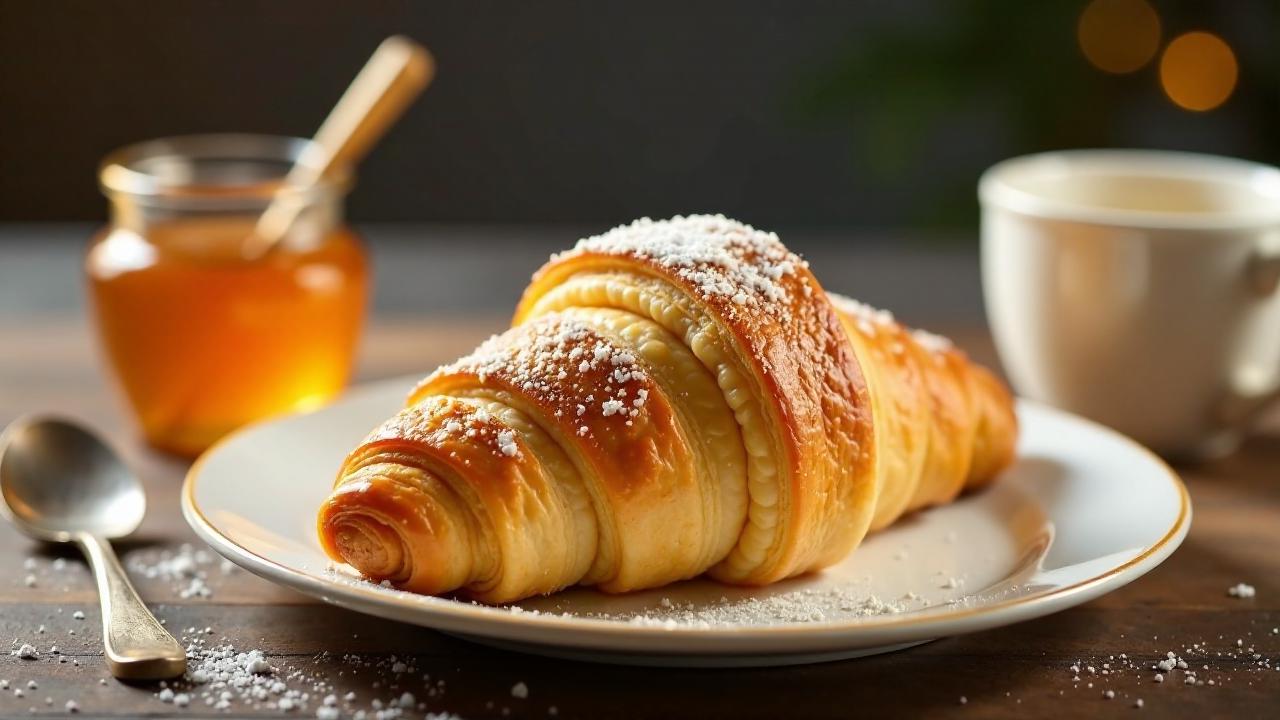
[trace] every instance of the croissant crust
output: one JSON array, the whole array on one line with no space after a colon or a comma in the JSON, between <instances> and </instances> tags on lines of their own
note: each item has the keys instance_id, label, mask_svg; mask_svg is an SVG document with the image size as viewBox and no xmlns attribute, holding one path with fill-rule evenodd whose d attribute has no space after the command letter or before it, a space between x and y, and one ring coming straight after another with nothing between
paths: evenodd
<instances>
[{"instance_id":1,"label":"croissant crust","mask_svg":"<svg viewBox=\"0 0 1280 720\"><path fill-rule=\"evenodd\" d=\"M372 578L424 593L460 592L485 602L506 602L580 583L615 592L652 587L705 573L729 583L764 584L833 564L853 549L869 529L884 527L905 512L952 499L965 488L985 484L1012 460L1016 431L1011 398L1001 383L941 338L907 330L886 314L824 292L805 262L785 248L775 235L715 215L643 220L582 241L538 270L516 310L512 329L487 341L473 353L431 374L410 393L405 409L373 432L347 459L317 521L324 550Z\"/></svg>"}]
</instances>

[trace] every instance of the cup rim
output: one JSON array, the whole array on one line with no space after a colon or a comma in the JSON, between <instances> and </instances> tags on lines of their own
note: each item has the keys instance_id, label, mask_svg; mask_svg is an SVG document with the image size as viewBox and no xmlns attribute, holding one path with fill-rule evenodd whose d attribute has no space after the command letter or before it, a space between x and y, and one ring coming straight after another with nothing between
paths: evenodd
<instances>
[{"instance_id":1,"label":"cup rim","mask_svg":"<svg viewBox=\"0 0 1280 720\"><path fill-rule=\"evenodd\" d=\"M981 205L1001 208L1035 217L1141 229L1202 230L1224 230L1280 224L1280 169L1266 164L1218 155L1178 151L1127 149L1083 149L1045 152L1015 157L997 163L983 173L978 182L978 194ZM1243 210L1210 210L1199 212L1166 212L1115 208L1057 199L1017 187L1009 181L1015 173L1068 173L1086 164L1103 169L1110 165L1130 175L1144 175L1231 184L1276 200L1269 208Z\"/></svg>"}]
</instances>

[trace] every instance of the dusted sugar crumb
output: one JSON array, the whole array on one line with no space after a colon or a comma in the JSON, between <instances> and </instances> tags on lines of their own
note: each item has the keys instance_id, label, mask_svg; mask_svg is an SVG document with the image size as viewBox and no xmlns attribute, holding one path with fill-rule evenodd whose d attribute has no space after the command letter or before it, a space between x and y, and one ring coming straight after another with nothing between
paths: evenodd
<instances>
[{"instance_id":1,"label":"dusted sugar crumb","mask_svg":"<svg viewBox=\"0 0 1280 720\"><path fill-rule=\"evenodd\" d=\"M1243 599L1254 598L1256 595L1256 587L1242 582L1228 588L1227 593L1229 596Z\"/></svg>"},{"instance_id":2,"label":"dusted sugar crumb","mask_svg":"<svg viewBox=\"0 0 1280 720\"><path fill-rule=\"evenodd\" d=\"M24 643L17 648L11 651L11 655L15 656L21 659L29 660L38 658L39 654L36 648L30 644Z\"/></svg>"},{"instance_id":3,"label":"dusted sugar crumb","mask_svg":"<svg viewBox=\"0 0 1280 720\"><path fill-rule=\"evenodd\" d=\"M497 435L497 440L500 451L505 455L510 457L517 455L519 451L515 441L514 431L509 430L502 430Z\"/></svg>"}]
</instances>

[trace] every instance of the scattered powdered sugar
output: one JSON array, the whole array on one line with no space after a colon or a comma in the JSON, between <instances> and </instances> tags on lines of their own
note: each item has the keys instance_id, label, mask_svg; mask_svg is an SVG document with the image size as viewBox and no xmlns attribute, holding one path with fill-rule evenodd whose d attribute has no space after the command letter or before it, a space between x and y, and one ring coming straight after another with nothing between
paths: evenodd
<instances>
[{"instance_id":1,"label":"scattered powdered sugar","mask_svg":"<svg viewBox=\"0 0 1280 720\"><path fill-rule=\"evenodd\" d=\"M896 600L888 601L852 588L806 588L772 595L750 596L734 599L723 597L710 603L676 602L664 597L655 608L648 608L639 613L617 614L584 613L583 617L624 621L634 625L667 629L688 628L706 629L740 626L760 626L799 623L815 623L894 614L921 609L923 601L913 593Z\"/></svg>"},{"instance_id":2,"label":"scattered powdered sugar","mask_svg":"<svg viewBox=\"0 0 1280 720\"><path fill-rule=\"evenodd\" d=\"M565 608L557 605L555 610L527 608L516 605L505 606L504 611L517 615L544 616L601 620L666 629L692 628L701 629L824 622L889 615L921 610L929 607L929 600L911 591L896 600L885 600L856 587L850 587L804 588L765 595L761 594L732 598L725 596L705 602L684 602L663 597L654 605L635 611L602 612ZM326 568L327 576L343 584L366 588L375 587L403 598L422 597L406 591L382 587L363 578L347 564L330 563Z\"/></svg>"},{"instance_id":3,"label":"scattered powdered sugar","mask_svg":"<svg viewBox=\"0 0 1280 720\"><path fill-rule=\"evenodd\" d=\"M57 557L48 562L44 562L35 557L26 557L22 566L25 573L20 575L15 574L14 579L20 581L26 588L35 589L70 591L69 581L89 581L90 577L84 564Z\"/></svg>"},{"instance_id":4,"label":"scattered powdered sugar","mask_svg":"<svg viewBox=\"0 0 1280 720\"><path fill-rule=\"evenodd\" d=\"M184 693L189 704L194 694L207 705L219 710L227 710L236 704L285 710L304 707L310 698L310 692L289 687L285 679L302 679L298 673L278 669L269 664L261 650L239 651L229 645L207 647L202 636L189 639L187 647L188 666L184 679L191 692ZM170 688L163 688L156 696L161 703L176 703L179 694ZM188 633L197 632L195 628L188 628Z\"/></svg>"},{"instance_id":5,"label":"scattered powdered sugar","mask_svg":"<svg viewBox=\"0 0 1280 720\"><path fill-rule=\"evenodd\" d=\"M552 258L556 259L589 252L639 257L671 271L677 276L691 283L704 298L724 298L735 306L762 308L784 315L788 314L787 291L780 279L795 273L797 267L807 267L807 263L785 248L775 233L762 231L722 215L695 215L656 221L646 217L579 241L574 249Z\"/></svg>"},{"instance_id":6,"label":"scattered powdered sugar","mask_svg":"<svg viewBox=\"0 0 1280 720\"><path fill-rule=\"evenodd\" d=\"M362 703L354 690L340 695L331 678L322 672L309 671L274 663L260 649L240 650L226 643L211 645L204 640L209 631L190 627L184 633L189 667L182 679L162 684L155 700L179 708L197 705L224 712L273 711L301 716L310 714L319 719L348 718L355 720L390 720L409 717L408 712L432 720L462 720L452 713L427 712L427 704L406 687L411 683L421 687L422 696L435 700L444 694L445 682L420 673L410 658L400 659L395 656L368 659L356 654L338 655L344 669L338 672L339 676L373 675L369 686L375 696ZM334 658L328 653L321 653L317 661Z\"/></svg>"},{"instance_id":7,"label":"scattered powdered sugar","mask_svg":"<svg viewBox=\"0 0 1280 720\"><path fill-rule=\"evenodd\" d=\"M268 711L302 717L384 720L426 717L432 720L457 720L457 715L431 712L426 708L444 694L445 682L420 672L413 657L370 657L321 653L315 664L337 657L350 682L358 673L362 680L372 673L371 693L344 692L325 671L291 668L291 659L270 659L261 649L236 649L224 639L216 644L205 641L213 629L190 627L183 636L190 664L185 678L159 687L155 700L175 710L191 706L231 714ZM1219 687L1237 682L1254 684L1247 674L1280 671L1280 660L1255 647L1251 632L1238 637L1218 636L1217 641L1174 645L1160 656L1141 658L1124 653L1076 659L1067 668L1073 689L1085 690L1093 697L1143 707L1153 693L1167 698L1168 686ZM886 615L922 609L924 601L912 593L890 602L854 588L834 589L804 588L768 595L764 591L745 597L692 604L666 597L639 611L611 614L578 613L574 616L623 622L662 629L701 628L817 622ZM10 655L23 660L40 660L41 654L33 645L14 640ZM20 681L11 694L19 698L38 689L34 680ZM510 697L526 701L530 690L523 681L509 686ZM68 714L82 711L74 698L62 706ZM512 614L559 614L509 607ZM1265 642L1280 634L1280 628L1264 628ZM496 708L490 703L491 714L510 714L511 708ZM349 577L350 582L376 587L366 581ZM9 680L0 680L0 690L9 690ZM79 610L66 616L82 619ZM58 653L50 647L49 660Z\"/></svg>"},{"instance_id":8,"label":"scattered powdered sugar","mask_svg":"<svg viewBox=\"0 0 1280 720\"><path fill-rule=\"evenodd\" d=\"M234 565L225 560L218 561L214 553L205 549L198 549L187 543L183 543L175 550L166 549L156 550L149 549L132 552L126 557L126 565L130 571L148 579L157 579L170 583L173 592L183 599L212 597L213 589L209 584L210 566L217 562L220 574L226 575L234 571Z\"/></svg>"},{"instance_id":9,"label":"scattered powdered sugar","mask_svg":"<svg viewBox=\"0 0 1280 720\"><path fill-rule=\"evenodd\" d=\"M1151 688L1155 686L1179 685L1201 687L1231 684L1238 674L1280 671L1280 658L1270 659L1240 637L1221 648L1208 641L1193 642L1166 652L1153 660L1139 659L1136 654L1123 653L1097 657L1090 660L1076 659L1067 669L1074 689L1094 690L1095 683L1111 685L1103 690L1103 698L1130 697L1125 687ZM1146 703L1140 698L1135 698L1134 707L1141 707ZM1250 686L1253 680L1246 680Z\"/></svg>"},{"instance_id":10,"label":"scattered powdered sugar","mask_svg":"<svg viewBox=\"0 0 1280 720\"><path fill-rule=\"evenodd\" d=\"M1227 589L1227 595L1243 599L1254 598L1256 595L1256 590L1254 586L1241 582Z\"/></svg>"}]
</instances>

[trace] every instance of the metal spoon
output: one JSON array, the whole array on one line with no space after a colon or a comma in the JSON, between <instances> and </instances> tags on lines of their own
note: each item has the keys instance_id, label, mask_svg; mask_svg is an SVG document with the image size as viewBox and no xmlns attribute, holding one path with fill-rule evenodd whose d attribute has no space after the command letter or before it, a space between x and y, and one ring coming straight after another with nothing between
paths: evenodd
<instances>
[{"instance_id":1,"label":"metal spoon","mask_svg":"<svg viewBox=\"0 0 1280 720\"><path fill-rule=\"evenodd\" d=\"M133 588L108 540L128 535L140 525L147 505L141 483L102 440L76 423L54 418L23 418L11 424L0 438L0 508L24 534L49 542L75 542L83 549L93 570L100 596L106 660L113 675L121 679L152 680L176 677L186 670L185 650L150 613Z\"/></svg>"}]
</instances>

